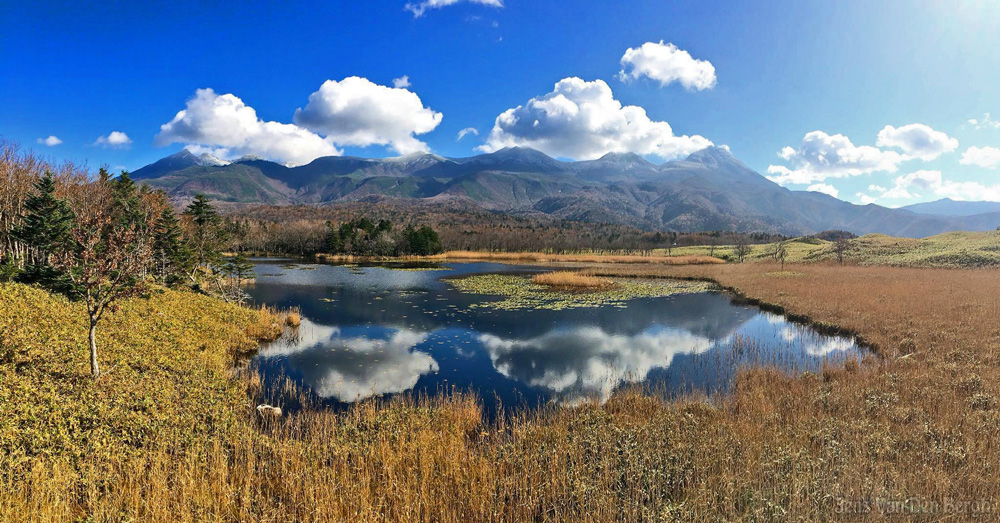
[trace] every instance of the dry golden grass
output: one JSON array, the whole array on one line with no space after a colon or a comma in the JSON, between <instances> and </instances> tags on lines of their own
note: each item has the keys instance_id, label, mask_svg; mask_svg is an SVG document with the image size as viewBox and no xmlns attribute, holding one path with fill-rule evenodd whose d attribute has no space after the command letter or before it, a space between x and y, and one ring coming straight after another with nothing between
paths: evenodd
<instances>
[{"instance_id":1,"label":"dry golden grass","mask_svg":"<svg viewBox=\"0 0 1000 523\"><path fill-rule=\"evenodd\" d=\"M674 267L606 265L589 270L593 276L631 275L706 278L814 322L855 331L883 356L795 378L765 369L738 374L730 395L710 405L694 398L669 403L631 391L619 393L603 406L551 407L483 424L475 398L460 395L431 401L368 401L342 414L309 410L267 422L254 415L250 400L216 407L233 412L238 422L166 451L154 445L141 453L111 461L85 456L69 461L57 453L36 453L22 476L0 469L0 520L62 520L66 519L172 521L461 521L820 520L850 517L868 507L861 520L885 519L884 502L910 500L909 505L941 518L951 506L953 520L967 520L975 509L987 511L983 519L995 519L1000 501L1000 408L1000 275L995 271L804 265L783 273L770 264ZM29 396L0 396L5 406ZM14 338L32 340L30 332L17 331Z\"/></svg>"},{"instance_id":2,"label":"dry golden grass","mask_svg":"<svg viewBox=\"0 0 1000 523\"><path fill-rule=\"evenodd\" d=\"M301 323L301 317L299 311L292 311L287 314L285 320L285 324L291 327L299 327Z\"/></svg>"},{"instance_id":3,"label":"dry golden grass","mask_svg":"<svg viewBox=\"0 0 1000 523\"><path fill-rule=\"evenodd\" d=\"M287 317L285 313L272 307L262 306L256 310L256 321L251 324L247 330L247 333L251 338L259 340L274 340L281 336L283 332L283 317L287 322Z\"/></svg>"},{"instance_id":4,"label":"dry golden grass","mask_svg":"<svg viewBox=\"0 0 1000 523\"><path fill-rule=\"evenodd\" d=\"M695 264L724 264L725 260L705 255L676 256L648 255L626 255L586 254L555 254L536 252L498 252L476 251L447 251L441 254L426 256L408 256L385 258L366 256L321 254L314 255L317 261L330 263L375 261L389 259L397 261L484 261L522 263L614 263L637 264L686 265Z\"/></svg>"},{"instance_id":5,"label":"dry golden grass","mask_svg":"<svg viewBox=\"0 0 1000 523\"><path fill-rule=\"evenodd\" d=\"M652 256L630 255L576 254L553 254L533 252L489 252L467 251L448 251L443 254L419 258L426 260L479 260L509 262L523 262L546 263L555 262L578 263L610 263L633 264L680 265L705 264L725 264L723 260L708 256Z\"/></svg>"},{"instance_id":6,"label":"dry golden grass","mask_svg":"<svg viewBox=\"0 0 1000 523\"><path fill-rule=\"evenodd\" d=\"M571 271L558 271L546 273L538 274L532 277L531 281L536 284L545 285L552 287L565 288L573 288L594 289L611 287L615 284L611 279L582 274L582 273Z\"/></svg>"}]
</instances>

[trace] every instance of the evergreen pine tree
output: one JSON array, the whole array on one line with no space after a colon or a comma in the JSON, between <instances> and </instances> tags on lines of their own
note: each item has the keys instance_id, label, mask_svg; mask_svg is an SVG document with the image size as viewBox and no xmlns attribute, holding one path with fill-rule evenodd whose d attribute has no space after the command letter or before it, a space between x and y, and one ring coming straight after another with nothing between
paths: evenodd
<instances>
[{"instance_id":1,"label":"evergreen pine tree","mask_svg":"<svg viewBox=\"0 0 1000 523\"><path fill-rule=\"evenodd\" d=\"M190 257L190 252L185 242L182 229L179 221L171 208L167 206L161 212L155 223L153 231L153 259L158 279L165 284L174 285L182 279L182 275L189 269Z\"/></svg>"},{"instance_id":2,"label":"evergreen pine tree","mask_svg":"<svg viewBox=\"0 0 1000 523\"><path fill-rule=\"evenodd\" d=\"M242 254L238 254L234 257L227 259L223 266L223 270L227 275L231 277L236 281L237 285L243 281L248 279L253 270L253 264L249 262L248 258Z\"/></svg>"},{"instance_id":3,"label":"evergreen pine tree","mask_svg":"<svg viewBox=\"0 0 1000 523\"><path fill-rule=\"evenodd\" d=\"M192 219L193 230L189 242L193 259L192 269L191 273L194 277L199 269L204 268L209 270L218 265L221 259L220 250L225 237L225 232L222 226L222 220L213 206L209 203L209 199L200 193L183 213Z\"/></svg>"},{"instance_id":4,"label":"evergreen pine tree","mask_svg":"<svg viewBox=\"0 0 1000 523\"><path fill-rule=\"evenodd\" d=\"M122 171L117 178L111 179L109 174L105 168L100 168L100 175L102 179L107 179L111 191L114 208L115 219L123 226L147 227L145 212L139 189L133 181L127 171Z\"/></svg>"},{"instance_id":5,"label":"evergreen pine tree","mask_svg":"<svg viewBox=\"0 0 1000 523\"><path fill-rule=\"evenodd\" d=\"M343 253L344 247L344 242L342 238L340 229L331 221L327 221L326 226L327 230L325 238L325 248L328 253L335 254Z\"/></svg>"},{"instance_id":6,"label":"evergreen pine tree","mask_svg":"<svg viewBox=\"0 0 1000 523\"><path fill-rule=\"evenodd\" d=\"M27 255L24 279L30 281L37 281L55 278L58 272L52 268L51 259L54 254L66 250L72 246L71 228L74 220L74 215L65 199L56 198L56 182L49 171L34 184L35 192L28 196L25 203L26 214L22 216L21 224L13 230L13 237L25 246Z\"/></svg>"},{"instance_id":7,"label":"evergreen pine tree","mask_svg":"<svg viewBox=\"0 0 1000 523\"><path fill-rule=\"evenodd\" d=\"M184 214L191 216L194 223L198 226L214 225L220 223L220 218L215 208L211 204L209 199L204 194L197 194L192 202L185 211Z\"/></svg>"}]
</instances>

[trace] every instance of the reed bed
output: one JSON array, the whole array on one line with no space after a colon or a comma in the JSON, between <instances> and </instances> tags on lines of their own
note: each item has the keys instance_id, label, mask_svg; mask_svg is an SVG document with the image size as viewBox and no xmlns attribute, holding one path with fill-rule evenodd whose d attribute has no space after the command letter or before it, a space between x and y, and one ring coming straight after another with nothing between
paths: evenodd
<instances>
[{"instance_id":1,"label":"reed bed","mask_svg":"<svg viewBox=\"0 0 1000 523\"><path fill-rule=\"evenodd\" d=\"M450 251L439 254L424 256L409 256L385 257L350 255L340 255L320 253L313 256L317 261L323 263L347 263L388 261L488 261L506 263L596 263L649 264L676 265L703 264L725 264L724 260L706 255L662 256L664 255L616 255L596 253L558 254L535 252Z\"/></svg>"},{"instance_id":2,"label":"reed bed","mask_svg":"<svg viewBox=\"0 0 1000 523\"><path fill-rule=\"evenodd\" d=\"M616 393L603 405L589 401L573 407L548 406L483 422L476 397L460 394L436 399L412 398L367 401L343 413L305 409L275 420L257 417L247 392L251 379L228 380L215 364L225 344L201 345L212 329L224 333L228 344L246 338L224 325L250 326L253 317L184 309L171 311L165 321L188 336L179 343L173 331L157 345L143 341L157 312L131 304L110 319L106 337L119 336L115 359L134 358L94 384L88 380L79 341L50 343L74 331L45 325L75 325L76 316L19 287L0 286L3 310L14 310L16 322L0 316L0 400L5 408L0 433L0 520L185 521L397 521L822 520L852 517L870 521L891 516L996 519L1000 490L1000 322L1000 280L996 271L807 265L786 273L769 264L670 267L607 265L590 269L590 275L707 278L804 320L855 333L881 355L796 376L765 368L738 373L729 394L711 402L692 396L669 402L633 389ZM202 319L188 327L172 315L190 313ZM747 356L757 351L751 340L733 340Z\"/></svg>"},{"instance_id":3,"label":"reed bed","mask_svg":"<svg viewBox=\"0 0 1000 523\"><path fill-rule=\"evenodd\" d=\"M620 255L586 254L555 254L532 252L491 252L469 251L448 251L442 254L418 258L424 260L482 260L489 261L512 262L553 263L599 263L644 264L670 265L725 264L723 260L709 256L698 256Z\"/></svg>"}]
</instances>

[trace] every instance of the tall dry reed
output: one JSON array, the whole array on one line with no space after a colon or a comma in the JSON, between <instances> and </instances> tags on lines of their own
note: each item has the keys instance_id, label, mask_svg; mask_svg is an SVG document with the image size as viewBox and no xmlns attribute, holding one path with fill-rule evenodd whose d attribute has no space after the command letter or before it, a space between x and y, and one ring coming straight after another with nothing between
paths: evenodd
<instances>
[{"instance_id":1,"label":"tall dry reed","mask_svg":"<svg viewBox=\"0 0 1000 523\"><path fill-rule=\"evenodd\" d=\"M217 406L231 411L233 422L179 446L158 443L110 461L85 456L67 460L57 452L32 455L22 475L0 474L0 519L60 520L90 516L94 520L414 521L819 520L856 516L879 520L896 511L921 510L932 517L996 519L1000 479L995 469L1000 460L1000 279L995 271L898 269L869 267L799 266L788 272L766 264L666 267L616 265L592 268L590 274L709 278L760 301L825 326L853 331L876 348L880 356L794 377L767 368L739 373L730 394L710 404L693 397L670 403L632 390L616 393L604 406L588 403L573 408L549 406L483 423L475 397L459 395L433 400L408 398L365 402L344 413L306 410L274 421L256 417L249 400ZM733 340L752 354L751 341Z\"/></svg>"}]
</instances>

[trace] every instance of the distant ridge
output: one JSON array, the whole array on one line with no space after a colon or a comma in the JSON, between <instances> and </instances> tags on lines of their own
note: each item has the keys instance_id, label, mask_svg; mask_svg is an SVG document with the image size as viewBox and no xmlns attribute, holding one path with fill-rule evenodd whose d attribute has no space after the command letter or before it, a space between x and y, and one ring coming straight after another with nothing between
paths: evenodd
<instances>
[{"instance_id":1,"label":"distant ridge","mask_svg":"<svg viewBox=\"0 0 1000 523\"><path fill-rule=\"evenodd\" d=\"M345 156L322 157L296 168L248 156L231 163L206 155L197 155L185 150L134 171L133 177L180 200L202 193L219 200L235 203L285 205L301 204L324 205L389 197L399 202L420 201L473 205L488 211L511 213L542 213L561 219L634 225L645 229L686 231L725 230L775 232L791 235L809 234L828 229L848 230L857 234L880 233L898 236L923 237L955 230L991 230L1000 225L1000 208L979 213L965 204L992 202L934 202L938 207L891 209L875 205L855 205L821 193L789 190L774 183L742 163L725 147L710 147L696 152L683 159L658 165L632 153L609 153L594 161L562 162L529 147L508 147L492 153L463 158L448 158L426 153L414 153L393 158L375 159ZM942 208L953 204L969 209L968 214L928 213L923 210Z\"/></svg>"},{"instance_id":2,"label":"distant ridge","mask_svg":"<svg viewBox=\"0 0 1000 523\"><path fill-rule=\"evenodd\" d=\"M958 201L946 198L935 201L910 205L901 208L914 212L924 214L932 214L948 216L971 216L979 214L1000 212L1000 202L984 201Z\"/></svg>"}]
</instances>

